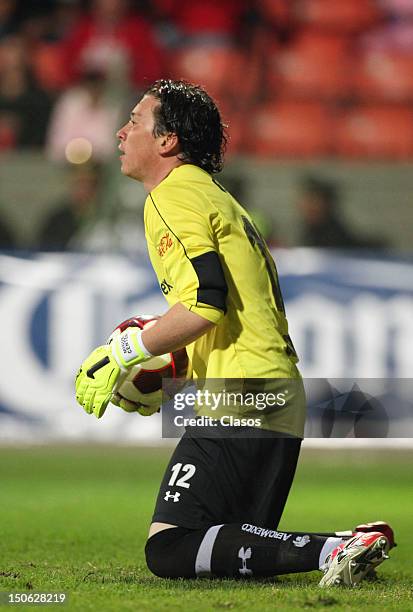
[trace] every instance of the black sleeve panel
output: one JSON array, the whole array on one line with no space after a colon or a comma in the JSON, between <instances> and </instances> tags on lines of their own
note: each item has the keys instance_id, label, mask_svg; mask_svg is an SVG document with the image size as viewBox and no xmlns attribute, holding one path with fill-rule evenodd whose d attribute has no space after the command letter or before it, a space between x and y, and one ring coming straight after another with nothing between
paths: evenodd
<instances>
[{"instance_id":1,"label":"black sleeve panel","mask_svg":"<svg viewBox=\"0 0 413 612\"><path fill-rule=\"evenodd\" d=\"M227 285L219 256L215 251L210 251L191 259L190 260L198 277L199 287L197 291L197 301L217 308L226 313L226 298L228 291Z\"/></svg>"}]
</instances>

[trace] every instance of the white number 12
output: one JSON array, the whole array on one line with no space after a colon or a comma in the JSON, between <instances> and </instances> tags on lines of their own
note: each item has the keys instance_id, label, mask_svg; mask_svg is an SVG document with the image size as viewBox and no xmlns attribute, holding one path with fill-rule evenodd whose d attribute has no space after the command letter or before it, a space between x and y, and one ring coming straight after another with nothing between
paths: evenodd
<instances>
[{"instance_id":1,"label":"white number 12","mask_svg":"<svg viewBox=\"0 0 413 612\"><path fill-rule=\"evenodd\" d=\"M182 467L182 463L177 463L171 468L172 474L167 486L174 486L174 485L185 488L189 488L191 486L187 481L195 475L196 467L192 464L186 464ZM179 473L181 470L186 473L177 480Z\"/></svg>"}]
</instances>

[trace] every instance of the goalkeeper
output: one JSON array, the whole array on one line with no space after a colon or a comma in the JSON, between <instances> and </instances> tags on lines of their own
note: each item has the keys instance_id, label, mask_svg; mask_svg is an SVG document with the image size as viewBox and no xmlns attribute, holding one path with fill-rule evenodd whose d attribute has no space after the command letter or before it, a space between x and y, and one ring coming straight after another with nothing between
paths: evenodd
<instances>
[{"instance_id":1,"label":"goalkeeper","mask_svg":"<svg viewBox=\"0 0 413 612\"><path fill-rule=\"evenodd\" d=\"M266 408L262 427L244 428L242 437L237 428L225 427L225 435L205 429L200 437L196 427L189 427L173 453L160 488L146 546L147 567L160 577L233 576L267 576L320 569L325 572L320 584L356 584L387 556L387 549L394 544L391 528L382 522L360 526L359 530L326 534L281 532L277 529L294 476L304 430L305 400L294 347L291 341L274 261L248 213L212 176L222 168L226 136L220 114L213 100L199 87L180 81L161 80L153 84L133 109L128 122L118 131L122 174L142 182L148 194L144 214L148 252L161 289L171 307L153 327L142 331L129 327L107 345L96 348L80 368L76 382L76 400L89 412L101 418L110 400L120 403L115 390L130 366L186 346L190 363L190 375L195 379L242 380L244 388L278 389L280 379L293 382L294 400L277 409Z\"/></svg>"}]
</instances>

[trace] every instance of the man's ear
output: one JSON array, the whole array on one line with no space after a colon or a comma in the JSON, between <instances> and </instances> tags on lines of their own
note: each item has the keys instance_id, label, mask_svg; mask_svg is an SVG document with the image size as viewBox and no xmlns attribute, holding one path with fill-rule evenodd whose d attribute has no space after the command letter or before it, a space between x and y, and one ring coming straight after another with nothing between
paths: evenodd
<instances>
[{"instance_id":1,"label":"man's ear","mask_svg":"<svg viewBox=\"0 0 413 612\"><path fill-rule=\"evenodd\" d=\"M176 155L179 151L179 143L178 138L176 134L171 132L166 134L159 137L159 150L161 155L165 156Z\"/></svg>"}]
</instances>

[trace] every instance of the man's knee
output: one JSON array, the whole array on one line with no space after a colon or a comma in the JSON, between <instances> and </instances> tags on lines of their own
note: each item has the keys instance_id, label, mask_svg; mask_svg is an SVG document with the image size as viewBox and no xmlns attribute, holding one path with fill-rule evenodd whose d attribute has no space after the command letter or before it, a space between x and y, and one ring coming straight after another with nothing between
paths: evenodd
<instances>
[{"instance_id":1,"label":"man's knee","mask_svg":"<svg viewBox=\"0 0 413 612\"><path fill-rule=\"evenodd\" d=\"M204 535L205 530L191 530L179 527L164 530L155 534L148 539L145 548L146 561L148 569L155 575L162 578L192 578L196 577L195 568L195 561L199 545Z\"/></svg>"},{"instance_id":2,"label":"man's knee","mask_svg":"<svg viewBox=\"0 0 413 612\"><path fill-rule=\"evenodd\" d=\"M149 538L146 544L145 549L146 563L149 570L156 576L165 578L170 576L171 578L169 569L172 544L175 539L175 534L172 536L171 532L176 530L171 528L157 533Z\"/></svg>"}]
</instances>

